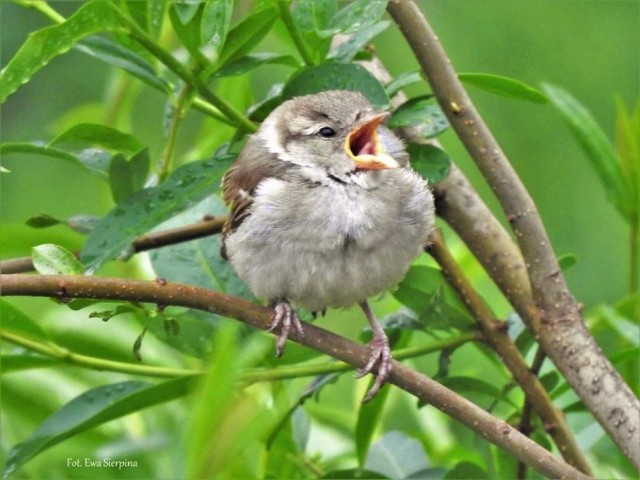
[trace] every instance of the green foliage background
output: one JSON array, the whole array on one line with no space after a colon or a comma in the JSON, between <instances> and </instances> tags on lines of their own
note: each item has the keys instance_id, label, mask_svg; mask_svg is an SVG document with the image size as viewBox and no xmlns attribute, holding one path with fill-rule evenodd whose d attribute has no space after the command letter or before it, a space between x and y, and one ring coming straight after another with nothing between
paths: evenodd
<instances>
[{"instance_id":1,"label":"green foliage background","mask_svg":"<svg viewBox=\"0 0 640 480\"><path fill-rule=\"evenodd\" d=\"M417 470L431 466L439 476L463 460L474 462L493 479L515 470L512 461L429 406L418 410L411 396L392 390L378 418L358 405L367 381L354 382L347 373L323 389L318 399L311 399L288 420L287 415L311 380L303 378L253 386L237 403L230 400L235 382L244 368L272 364L272 338L227 325L213 340L217 351L227 352L210 360L211 371L200 394L142 411L74 437L34 458L14 478L182 478L188 473L196 477L222 472L242 478L266 472L274 478L301 478L357 466L357 448L354 432L360 414L376 445L369 458L414 451ZM640 10L639 1L598 1L420 0L458 72L486 72L513 77L535 86L547 81L567 89L588 108L611 139L614 131L616 95L631 110L638 98L640 63L637 45ZM573 293L586 307L591 328L609 355L637 344L637 323L617 320L624 315L614 308L626 294L629 263L626 225L605 197L604 189L560 117L550 106L508 100L469 86L470 93L538 205L557 254L574 253L578 263L565 273ZM152 162L162 154L165 96L88 56L73 50L54 59L2 105L0 113L1 142L49 140L75 123L109 121L149 146ZM114 206L107 185L71 163L36 156L8 155L1 162L12 173L0 175L0 258L30 255L32 246L54 242L74 251L82 247L84 237L61 226L36 231L23 223L41 211L61 219L81 213L102 216ZM51 413L89 388L133 379L129 375L60 366L14 373L2 376L2 454L31 434ZM106 323L87 317L87 311L72 312L43 299L19 299L9 301L37 322L58 343L79 352L127 362L132 361L131 347L142 326L134 317L118 316ZM568 418L600 476L622 478L633 474L629 466L587 414L579 410ZM293 70L285 65L266 65L248 75L217 81L214 88L241 111L263 97L273 83L284 81ZM209 156L233 131L191 111L180 128L176 157L180 163ZM32 31L51 24L42 14L7 1L0 2L0 59L4 66ZM450 377L480 378L500 392L509 379L496 360L473 345L465 345L451 358ZM400 33L392 25L373 41L376 52L394 76L418 68ZM200 363L168 347L160 327L143 341L144 364L195 369ZM510 311L472 257L453 239L456 253L468 274L500 318ZM451 131L439 137L446 151L471 179L492 207L497 205ZM365 321L354 311L332 312L318 324L357 339ZM136 469L72 468L67 458L136 458ZM279 21L257 50L298 56L283 25ZM144 261L110 263L100 274L127 277L149 275ZM221 451L217 472L198 470L211 455L209 441L239 448ZM493 412L506 418L523 402L520 393L512 390ZM491 406L493 390L474 390L468 385L459 391L485 407ZM396 311L401 304L389 294L373 306L380 316ZM438 355L413 360L417 368L433 376L438 370ZM283 363L294 363L312 357L301 348L289 344ZM82 2L50 2L62 15L69 16ZM256 446L254 459L240 456L241 449L271 439L269 450ZM629 381L638 373L633 359L620 367ZM235 14L238 19L251 10L251 2L238 1ZM561 406L573 405L575 396L557 393ZM413 97L429 91L424 84L406 89ZM433 341L433 337L421 333L413 338L414 343ZM129 106L130 117L111 107L121 103ZM306 448L302 448L308 421L313 423ZM231 346L238 337L244 338L242 353ZM119 96L129 81L134 83L124 98ZM2 355L14 352L6 343ZM278 431L278 419L287 426Z\"/></svg>"}]
</instances>

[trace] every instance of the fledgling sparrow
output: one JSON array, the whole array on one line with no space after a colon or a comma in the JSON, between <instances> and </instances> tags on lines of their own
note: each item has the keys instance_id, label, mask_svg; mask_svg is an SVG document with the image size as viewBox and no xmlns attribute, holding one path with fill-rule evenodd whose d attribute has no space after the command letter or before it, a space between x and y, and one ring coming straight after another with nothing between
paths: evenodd
<instances>
[{"instance_id":1,"label":"fledgling sparrow","mask_svg":"<svg viewBox=\"0 0 640 480\"><path fill-rule=\"evenodd\" d=\"M257 297L266 298L275 311L270 330L280 327L276 348L277 356L281 355L291 327L303 336L301 324L290 302L314 312L323 312L329 307L348 307L358 303L364 312L373 331L370 357L365 367L358 371L360 377L375 372L376 381L363 401L373 398L390 374L392 362L388 338L369 307L367 298L393 288L403 277L413 259L421 252L434 225L433 199L425 181L411 169L402 142L381 123L386 115L375 110L362 94L352 91L328 91L294 98L283 103L268 116L257 133L251 136L237 159L223 179L223 197L232 210L223 232L223 254Z\"/></svg>"}]
</instances>

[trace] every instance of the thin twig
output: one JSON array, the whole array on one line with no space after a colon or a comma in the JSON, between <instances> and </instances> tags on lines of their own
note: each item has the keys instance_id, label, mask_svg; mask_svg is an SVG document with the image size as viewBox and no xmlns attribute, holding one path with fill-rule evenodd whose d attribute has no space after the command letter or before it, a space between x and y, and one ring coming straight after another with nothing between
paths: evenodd
<instances>
[{"instance_id":1,"label":"thin twig","mask_svg":"<svg viewBox=\"0 0 640 480\"><path fill-rule=\"evenodd\" d=\"M518 425L518 430L523 434L529 437L533 430L532 421L533 405L529 398L526 396L520 421ZM530 369L532 374L537 377L538 377L541 368L546 357L544 351L539 347L536 352L534 360ZM518 462L516 479L525 479L526 477L527 466L522 462Z\"/></svg>"},{"instance_id":2,"label":"thin twig","mask_svg":"<svg viewBox=\"0 0 640 480\"><path fill-rule=\"evenodd\" d=\"M310 66L314 65L313 58L308 49L305 41L302 37L295 23L290 10L291 6L291 2L286 0L277 0L276 3L280 12L280 16L297 48L298 51L302 57L306 65Z\"/></svg>"},{"instance_id":3,"label":"thin twig","mask_svg":"<svg viewBox=\"0 0 640 480\"><path fill-rule=\"evenodd\" d=\"M640 402L600 349L588 331L581 316L581 307L570 294L534 203L461 84L441 44L421 11L412 0L389 0L388 10L407 40L424 72L444 113L484 176L500 202L512 227L526 263L534 300L529 306L533 314L533 329L545 351L589 409L627 457L640 469Z\"/></svg>"},{"instance_id":4,"label":"thin twig","mask_svg":"<svg viewBox=\"0 0 640 480\"><path fill-rule=\"evenodd\" d=\"M182 227L146 234L135 240L132 245L135 252L140 252L193 240L215 234L220 233L227 217L221 216L219 217L207 218L199 222ZM34 270L33 262L31 257L19 257L21 258L8 259L0 261L0 274L26 273Z\"/></svg>"},{"instance_id":5,"label":"thin twig","mask_svg":"<svg viewBox=\"0 0 640 480\"><path fill-rule=\"evenodd\" d=\"M192 92L192 85L188 84L184 84L180 89L178 94L172 106L172 113L168 130L167 140L157 165L156 170L158 183L162 183L173 169L173 163L179 127L184 117L185 109L189 102Z\"/></svg>"},{"instance_id":6,"label":"thin twig","mask_svg":"<svg viewBox=\"0 0 640 480\"><path fill-rule=\"evenodd\" d=\"M0 290L4 296L41 296L62 298L92 298L122 300L188 307L210 312L237 319L257 328L265 330L270 328L273 310L236 297L193 286L174 284L167 282L154 282L82 276L34 275L0 275ZM389 382L443 411L544 475L554 478L581 479L589 478L523 435L506 423L492 416L487 412L424 375L394 360ZM346 362L361 369L367 362L371 351L365 346L359 345L342 337L310 324L305 324L303 337L294 330L290 335L291 340ZM281 333L276 329L275 334Z\"/></svg>"}]
</instances>

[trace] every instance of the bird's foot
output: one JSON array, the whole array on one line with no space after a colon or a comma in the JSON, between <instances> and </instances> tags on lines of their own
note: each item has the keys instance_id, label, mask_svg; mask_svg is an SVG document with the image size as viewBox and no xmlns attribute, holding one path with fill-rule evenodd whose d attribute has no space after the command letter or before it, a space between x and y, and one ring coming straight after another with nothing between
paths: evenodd
<instances>
[{"instance_id":1,"label":"bird's foot","mask_svg":"<svg viewBox=\"0 0 640 480\"><path fill-rule=\"evenodd\" d=\"M392 367L392 357L388 338L383 330L382 333L375 333L373 339L368 345L372 351L366 365L362 368L357 370L356 378L360 378L370 373L375 375L375 382L364 398L363 403L370 401L377 394L380 389L388 379L391 373ZM376 373L372 372L377 365Z\"/></svg>"},{"instance_id":2,"label":"bird's foot","mask_svg":"<svg viewBox=\"0 0 640 480\"><path fill-rule=\"evenodd\" d=\"M276 343L276 357L281 357L283 353L285 344L291 330L292 326L296 331L299 337L304 337L304 332L300 321L295 311L286 299L279 299L271 302L270 305L274 310L274 316L267 331L270 332L278 328L280 329Z\"/></svg>"}]
</instances>

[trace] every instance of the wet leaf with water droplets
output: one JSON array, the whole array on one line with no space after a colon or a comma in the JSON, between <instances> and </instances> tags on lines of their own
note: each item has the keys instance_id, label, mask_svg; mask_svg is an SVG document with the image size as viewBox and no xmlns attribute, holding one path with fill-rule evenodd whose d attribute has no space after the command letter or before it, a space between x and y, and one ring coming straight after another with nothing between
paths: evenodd
<instances>
[{"instance_id":1,"label":"wet leaf with water droplets","mask_svg":"<svg viewBox=\"0 0 640 480\"><path fill-rule=\"evenodd\" d=\"M222 176L236 156L224 155L220 157L190 163L179 168L162 185L141 190L129 197L116 207L99 222L89 236L81 254L81 259L90 271L93 271L105 262L116 257L127 248L128 248L136 237L147 232L172 216L215 192L218 188Z\"/></svg>"},{"instance_id":2,"label":"wet leaf with water droplets","mask_svg":"<svg viewBox=\"0 0 640 480\"><path fill-rule=\"evenodd\" d=\"M136 381L127 381L112 385L106 385L95 388L76 397L49 417L23 442L13 447L8 456L4 472L5 478L41 452L79 433L115 419L119 418L147 407L170 401L185 395L190 390L192 379L187 376L158 384Z\"/></svg>"},{"instance_id":3,"label":"wet leaf with water droplets","mask_svg":"<svg viewBox=\"0 0 640 480\"><path fill-rule=\"evenodd\" d=\"M87 36L100 32L114 30L123 26L126 21L123 13L119 11L115 3L104 0L94 0L81 7L70 17L62 23L45 28L31 34L0 74L0 104L23 84L27 83L34 74L56 56L68 51L74 43Z\"/></svg>"},{"instance_id":4,"label":"wet leaf with water droplets","mask_svg":"<svg viewBox=\"0 0 640 480\"><path fill-rule=\"evenodd\" d=\"M84 267L78 260L75 255L64 248L60 246L52 244L44 244L32 248L32 258L35 269L40 273L46 275L81 275L84 271Z\"/></svg>"},{"instance_id":5,"label":"wet leaf with water droplets","mask_svg":"<svg viewBox=\"0 0 640 480\"><path fill-rule=\"evenodd\" d=\"M441 133L449 127L448 121L438 104L434 102L431 96L420 97L409 100L395 110L388 122L388 126L392 128L401 127L417 127L421 137L426 139L434 137Z\"/></svg>"}]
</instances>

